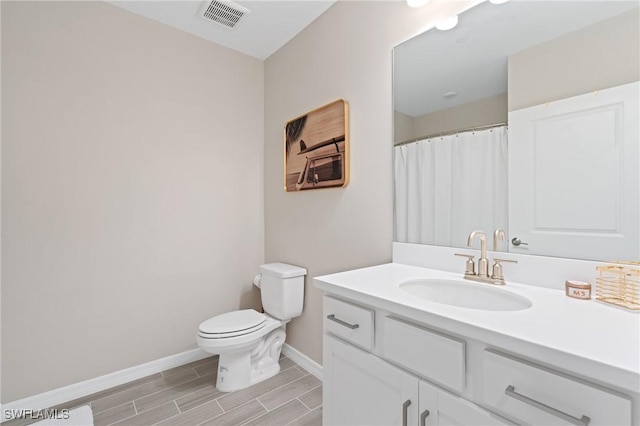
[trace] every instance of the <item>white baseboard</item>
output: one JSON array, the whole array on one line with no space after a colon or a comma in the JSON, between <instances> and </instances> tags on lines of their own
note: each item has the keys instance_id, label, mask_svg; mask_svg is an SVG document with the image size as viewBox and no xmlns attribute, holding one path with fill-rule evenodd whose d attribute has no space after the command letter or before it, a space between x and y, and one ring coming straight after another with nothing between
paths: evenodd
<instances>
[{"instance_id":1,"label":"white baseboard","mask_svg":"<svg viewBox=\"0 0 640 426\"><path fill-rule=\"evenodd\" d=\"M28 409L38 410L58 405L62 403L87 396L100 391L132 381L165 370L205 358L212 355L202 350L197 348L126 369L49 391L1 405L0 409L2 413L1 421L5 420L5 414L9 414L13 410Z\"/></svg>"},{"instance_id":2,"label":"white baseboard","mask_svg":"<svg viewBox=\"0 0 640 426\"><path fill-rule=\"evenodd\" d=\"M180 366L212 355L197 348L191 350L111 373L98 377L4 404L0 406L2 414L0 421L9 420L5 417L5 413L10 413L14 410L38 410L47 408L80 398L165 370ZM311 359L296 349L285 343L282 350L283 354L322 381L322 366Z\"/></svg>"},{"instance_id":3,"label":"white baseboard","mask_svg":"<svg viewBox=\"0 0 640 426\"><path fill-rule=\"evenodd\" d=\"M284 343L282 350L283 354L295 362L301 367L308 371L311 374L321 380L322 380L322 373L323 367L296 349L289 345L290 344Z\"/></svg>"}]
</instances>

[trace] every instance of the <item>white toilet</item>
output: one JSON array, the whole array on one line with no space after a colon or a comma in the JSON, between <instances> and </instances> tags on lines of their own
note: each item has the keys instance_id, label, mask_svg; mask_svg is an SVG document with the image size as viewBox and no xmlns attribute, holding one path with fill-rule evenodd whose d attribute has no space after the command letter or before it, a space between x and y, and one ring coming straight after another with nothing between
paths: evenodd
<instances>
[{"instance_id":1,"label":"white toilet","mask_svg":"<svg viewBox=\"0 0 640 426\"><path fill-rule=\"evenodd\" d=\"M245 388L275 375L280 371L279 359L282 346L286 338L285 324L302 313L304 293L304 277L307 272L304 268L282 263L271 263L260 266L260 274L254 278L254 284L261 289L261 298L265 313L260 313L252 309L233 311L210 318L199 325L197 340L199 347L207 352L219 355L218 369L216 386L220 391L229 392Z\"/></svg>"}]
</instances>

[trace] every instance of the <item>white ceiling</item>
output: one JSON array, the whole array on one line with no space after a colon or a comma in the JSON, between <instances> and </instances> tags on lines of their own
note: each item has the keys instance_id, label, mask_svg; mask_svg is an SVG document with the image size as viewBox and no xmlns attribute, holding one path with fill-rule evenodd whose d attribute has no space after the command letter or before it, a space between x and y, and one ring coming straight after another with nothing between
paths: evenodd
<instances>
[{"instance_id":1,"label":"white ceiling","mask_svg":"<svg viewBox=\"0 0 640 426\"><path fill-rule=\"evenodd\" d=\"M624 12L638 6L638 0L628 1L533 1L513 0L504 4L498 5L483 3L462 14L457 27L449 31L430 30L394 48L394 109L407 115L414 117L507 92L507 57L512 54ZM448 99L442 96L449 91L457 92L458 96Z\"/></svg>"},{"instance_id":2,"label":"white ceiling","mask_svg":"<svg viewBox=\"0 0 640 426\"><path fill-rule=\"evenodd\" d=\"M198 12L204 2L188 0L174 1L159 0L127 1L107 0L108 3L219 44L262 60L267 58L294 37L332 5L337 0L293 0L285 1L257 0L249 1L239 0L234 2L252 11L233 29L227 29L199 16Z\"/></svg>"}]
</instances>

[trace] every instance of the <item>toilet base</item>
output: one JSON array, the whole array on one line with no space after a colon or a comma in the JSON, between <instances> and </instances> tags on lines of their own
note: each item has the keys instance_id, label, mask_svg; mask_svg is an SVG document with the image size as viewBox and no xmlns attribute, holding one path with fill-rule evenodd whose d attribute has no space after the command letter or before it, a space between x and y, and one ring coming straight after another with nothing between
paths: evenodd
<instances>
[{"instance_id":1,"label":"toilet base","mask_svg":"<svg viewBox=\"0 0 640 426\"><path fill-rule=\"evenodd\" d=\"M280 327L270 333L260 341L255 349L236 352L221 353L219 357L216 388L223 392L230 392L242 389L265 380L275 375L280 371L280 367L279 363L280 353L286 337L284 327Z\"/></svg>"}]
</instances>

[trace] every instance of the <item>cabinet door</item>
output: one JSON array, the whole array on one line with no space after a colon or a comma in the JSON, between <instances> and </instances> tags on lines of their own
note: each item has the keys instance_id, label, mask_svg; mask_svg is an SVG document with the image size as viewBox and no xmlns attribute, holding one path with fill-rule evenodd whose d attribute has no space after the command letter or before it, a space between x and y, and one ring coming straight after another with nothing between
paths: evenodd
<instances>
[{"instance_id":1,"label":"cabinet door","mask_svg":"<svg viewBox=\"0 0 640 426\"><path fill-rule=\"evenodd\" d=\"M406 425L416 425L418 421L418 379L407 373L370 354L325 334L323 349L323 425L328 426L353 426L357 425L368 426L401 426L406 412Z\"/></svg>"},{"instance_id":2,"label":"cabinet door","mask_svg":"<svg viewBox=\"0 0 640 426\"><path fill-rule=\"evenodd\" d=\"M420 426L451 425L468 425L481 426L510 425L511 423L494 414L489 412L470 402L436 387L426 382L420 381L420 401L419 408Z\"/></svg>"}]
</instances>

